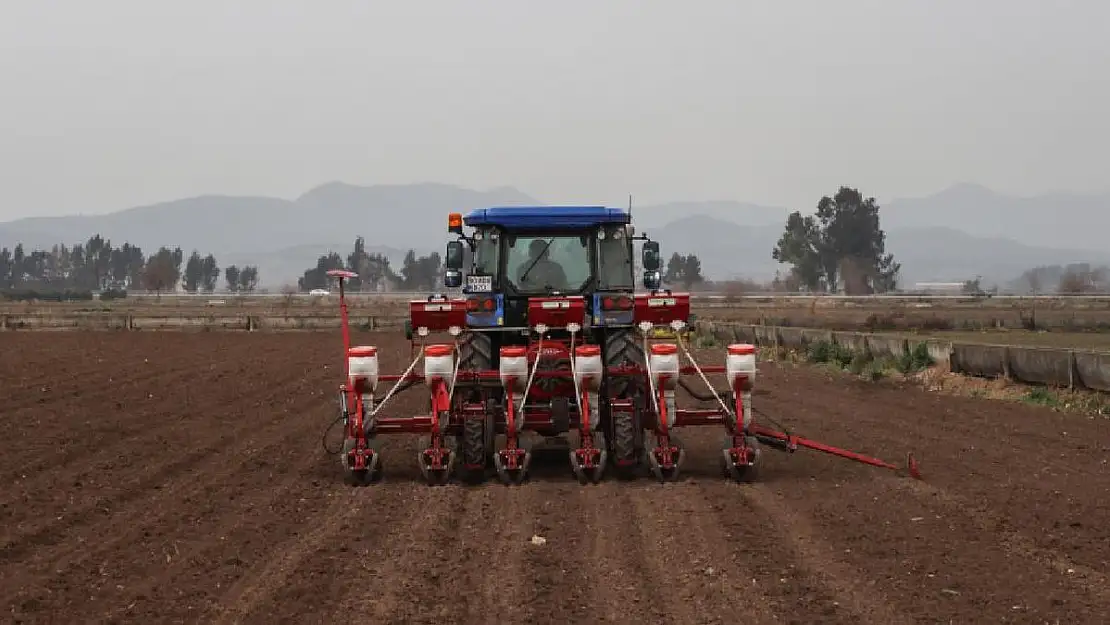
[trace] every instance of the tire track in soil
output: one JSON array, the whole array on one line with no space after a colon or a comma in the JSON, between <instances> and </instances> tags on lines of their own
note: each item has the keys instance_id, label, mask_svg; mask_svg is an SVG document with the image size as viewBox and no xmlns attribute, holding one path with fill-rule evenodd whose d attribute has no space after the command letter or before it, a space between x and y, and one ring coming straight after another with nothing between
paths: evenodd
<instances>
[{"instance_id":1,"label":"tire track in soil","mask_svg":"<svg viewBox=\"0 0 1110 625\"><path fill-rule=\"evenodd\" d=\"M965 513L948 509L896 484L899 478L877 476L871 479L848 479L835 485L814 481L783 493L782 503L811 521L812 532L820 534L846 565L867 571L875 582L874 591L886 596L905 622L965 622L972 613L978 622L1098 622L1090 604L1078 605L1076 592L1061 576L1007 549L996 534L984 531Z\"/></svg>"},{"instance_id":2,"label":"tire track in soil","mask_svg":"<svg viewBox=\"0 0 1110 625\"><path fill-rule=\"evenodd\" d=\"M660 553L660 542L665 536L646 536L642 526L646 520L638 501L650 492L651 487L633 482L606 482L588 490L579 489L573 498L572 516L579 513L588 520L588 533L576 553L580 558L561 566L584 571L583 579L577 583L579 601L586 606L586 614L577 614L577 618L593 618L610 623L689 622L689 607L673 595L674 576L667 565L674 553ZM561 601L559 594L552 592L552 603Z\"/></svg>"},{"instance_id":3,"label":"tire track in soil","mask_svg":"<svg viewBox=\"0 0 1110 625\"><path fill-rule=\"evenodd\" d=\"M144 518L144 512L156 509L152 523L159 523L175 516L172 502L195 497L205 491L211 491L212 484L196 478L208 471L219 470L225 472L229 468L242 466L248 461L238 454L221 453L236 443L242 443L242 435L259 429L259 424L248 419L241 421L230 433L221 427L214 428L202 444L196 445L191 453L154 468L145 468L133 484L119 485L116 495L104 499L95 498L79 510L69 511L62 517L49 519L42 525L24 533L9 544L0 554L0 558L10 564L33 552L33 560L21 562L22 575L43 568L65 569L80 564L96 553L107 552L117 543L122 543L125 535L98 545L97 549L89 550L80 545L70 545L64 540L76 530L117 519ZM312 384L303 381L300 375L294 374L281 381L301 380L305 392L291 395L301 400L292 404L295 409L319 403L320 396L312 393ZM287 411L267 410L269 417L263 427L286 424ZM256 400L259 395L241 395L228 408ZM188 477L181 474L198 465L197 475ZM105 516L93 512L103 510L106 503L114 505ZM142 499L156 491L154 500ZM270 389L260 389L260 394L270 394ZM220 403L219 397L212 397L212 404ZM216 467L206 467L211 462Z\"/></svg>"},{"instance_id":4,"label":"tire track in soil","mask_svg":"<svg viewBox=\"0 0 1110 625\"><path fill-rule=\"evenodd\" d=\"M844 562L807 518L793 510L765 484L736 484L744 500L771 522L776 545L784 546L798 563L798 568L809 578L813 579L835 599L836 614L834 620L850 623L867 623L878 625L901 622L902 616L875 587L875 583L867 572ZM825 613L824 618L834 618L831 614ZM848 610L845 615L840 609Z\"/></svg>"},{"instance_id":5,"label":"tire track in soil","mask_svg":"<svg viewBox=\"0 0 1110 625\"><path fill-rule=\"evenodd\" d=\"M385 545L400 543L410 515L435 504L433 488L385 483L355 490L344 485L328 490L331 502L305 522L310 523L323 516L323 521L312 523L314 529L302 536L299 532L288 530L293 536L274 546L274 552L281 555L247 571L202 618L205 623L329 622L320 618L307 619L305 613L329 609L328 603L336 598L336 593L377 593L375 585L351 583L351 570L370 574L370 568L376 560L375 553ZM360 516L369 517L374 513L382 514L363 523L356 522ZM405 501L405 506L394 506L397 501ZM406 499L401 493L413 495Z\"/></svg>"},{"instance_id":6,"label":"tire track in soil","mask_svg":"<svg viewBox=\"0 0 1110 625\"><path fill-rule=\"evenodd\" d=\"M458 538L457 555L461 562L456 574L451 575L451 583L456 587L456 603L450 622L480 625L493 622L507 622L515 620L533 623L534 617L526 604L523 609L520 602L525 580L532 572L524 567L524 551L531 536L527 522L533 508L522 503L527 498L522 491L497 484L487 484L469 490Z\"/></svg>"},{"instance_id":7,"label":"tire track in soil","mask_svg":"<svg viewBox=\"0 0 1110 625\"><path fill-rule=\"evenodd\" d=\"M357 591L343 598L327 622L342 622L346 616L354 614L366 622L411 625L450 622L452 606L460 589L452 588L455 575L460 564L460 553L454 548L472 490L460 486L434 487L419 485L427 491L413 496L414 485L398 488L395 496L408 500L403 508L414 512L410 523L402 523L387 545L370 546L371 553L384 546L384 552L377 558L371 557L373 564L354 571L346 588Z\"/></svg>"},{"instance_id":8,"label":"tire track in soil","mask_svg":"<svg viewBox=\"0 0 1110 625\"><path fill-rule=\"evenodd\" d=\"M397 543L414 515L437 503L435 489L422 483L416 465L399 462L395 458L416 458L415 435L392 435L379 438L379 451L383 456L385 474L382 482L363 488L353 488L343 483L338 461L333 455L316 467L312 477L324 484L324 498L336 498L320 506L297 525L279 522L278 535L270 547L291 554L279 564L266 563L244 572L221 598L208 608L206 622L219 617L223 622L270 623L329 622L326 615L353 592L365 594L377 592L373 586L351 584L351 571L357 569L367 576L371 573L370 567L379 561L384 545ZM298 527L327 525L327 529L313 534L307 539L300 536ZM347 519L333 523L327 518L337 513ZM335 506L340 500L345 508L336 510Z\"/></svg>"},{"instance_id":9,"label":"tire track in soil","mask_svg":"<svg viewBox=\"0 0 1110 625\"><path fill-rule=\"evenodd\" d=\"M1106 573L1075 562L1057 550L1040 547L1026 535L1010 528L1006 518L958 495L926 483L916 481L911 483L894 481L893 487L923 499L931 499L948 510L950 514L963 515L970 519L981 532L993 536L1010 552L1028 562L1037 562L1053 570L1073 585L1078 586L1091 600L1105 606L1110 606L1110 578Z\"/></svg>"},{"instance_id":10,"label":"tire track in soil","mask_svg":"<svg viewBox=\"0 0 1110 625\"><path fill-rule=\"evenodd\" d=\"M1097 503L1110 492L1110 475L1099 455L1074 449L1088 440L1105 440L1108 423L1021 405L1000 404L996 401L936 396L916 388L900 389L873 387L849 378L842 385L805 371L772 371L768 377L777 388L785 377L795 384L782 390L770 404L784 407L786 396L798 402L788 405L811 432L832 443L878 450L917 449L927 482L959 495L966 501L987 502L1026 540L1045 549L1060 549L1062 544L1069 546L1069 558L1088 568L1105 568L1110 562L1110 545L1101 529L1110 523L1110 509ZM799 381L814 391L802 396L796 389ZM1013 467L1029 465L1029 458L1037 458L1029 471L1015 471ZM923 413L934 417L923 422L906 416ZM862 476L872 469L853 467L854 475ZM1071 436L1055 435L1060 431L1070 432Z\"/></svg>"},{"instance_id":11,"label":"tire track in soil","mask_svg":"<svg viewBox=\"0 0 1110 625\"><path fill-rule=\"evenodd\" d=\"M816 541L798 542L788 529L803 528L787 510L751 505L749 485L732 483L706 467L704 473L676 483L649 486L635 502L640 517L646 521L640 529L643 550L668 551L670 573L677 597L667 603L690 606L689 622L772 622L873 623L877 625L898 622L893 608L886 601L829 576L823 567L831 565L849 580L863 577L858 571L850 571L817 546ZM699 449L697 435L687 435L688 453L709 459L706 449Z\"/></svg>"},{"instance_id":12,"label":"tire track in soil","mask_svg":"<svg viewBox=\"0 0 1110 625\"><path fill-rule=\"evenodd\" d=\"M896 389L868 384L840 376L823 376L804 370L771 370L765 379L776 392L770 404L788 407L815 437L857 448L928 450L934 457L923 457L925 482L913 481L838 459L818 459L828 472L786 496L793 506L810 512L831 543L847 547L845 559L876 572L887 595L907 613L926 622L946 617L957 620L974 611L984 620L1035 622L1098 622L1096 615L1110 607L1105 593L1091 593L1093 585L1105 579L1107 542L1097 538L1105 510L1099 510L1097 492L1104 489L1106 474L1084 468L1098 466L1098 457L1075 457L1073 462L1049 460L1056 472L1014 472L1013 467L1027 465L1033 448L1037 457L1072 458L1075 439L1091 440L1105 425L1073 415L1062 415L1026 406L934 395L917 388ZM831 505L816 490L830 487L838 489L843 504ZM1082 520L1083 528L1067 527L1070 519ZM1074 437L1054 436L1053 431L1066 430ZM1061 560L1063 546L1070 549L1071 558ZM924 421L913 415L930 415Z\"/></svg>"},{"instance_id":13,"label":"tire track in soil","mask_svg":"<svg viewBox=\"0 0 1110 625\"><path fill-rule=\"evenodd\" d=\"M202 526L195 522L183 532L172 535L175 557L158 570L160 564L155 559L149 563L147 581L128 589L128 597L120 598L128 617L145 623L153 619L184 621L198 618L197 612L219 610L229 596L252 596L280 587L285 579L296 572L296 566L305 549L323 535L336 532L358 509L350 505L347 494L334 488L319 488L319 478L313 480L322 462L319 453L310 453L307 443L317 431L317 424L306 422L302 428L279 436L256 453L253 457L274 458L267 450L286 450L285 457L272 466L278 471L261 484L255 472L245 471L241 480L220 492L208 494L214 499L234 502L231 506L220 505L214 525ZM200 622L214 622L215 614L200 614ZM276 551L274 546L294 542L286 550ZM261 578L253 573L262 569Z\"/></svg>"}]
</instances>

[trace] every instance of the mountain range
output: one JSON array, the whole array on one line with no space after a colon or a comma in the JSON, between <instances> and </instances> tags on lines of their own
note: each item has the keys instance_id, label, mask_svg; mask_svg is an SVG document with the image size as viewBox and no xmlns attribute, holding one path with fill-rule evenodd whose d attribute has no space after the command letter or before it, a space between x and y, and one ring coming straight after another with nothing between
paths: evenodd
<instances>
[{"instance_id":1,"label":"mountain range","mask_svg":"<svg viewBox=\"0 0 1110 625\"><path fill-rule=\"evenodd\" d=\"M480 207L549 204L509 186L483 191L436 183L362 186L330 181L291 200L271 197L206 195L127 209L108 214L25 218L0 224L0 248L22 242L26 249L81 242L96 232L116 243L130 242L150 253L162 245L215 254L221 265L257 264L263 288L276 289L292 283L323 254L334 251L347 256L357 235L366 238L368 251L386 254L398 268L408 248L422 254L441 250L447 239L446 214ZM887 236L887 248L902 264L902 284L909 285L919 281L961 281L981 276L983 284L1004 284L1034 266L1079 262L1110 263L1110 251L1103 241L1110 230L1110 195L1049 194L1033 197L1010 197L973 184L957 184L931 196L880 201L880 217ZM783 268L769 256L790 209L731 201L692 201L632 207L635 226L661 242L665 258L673 252L698 254L707 278L767 280ZM814 211L814 206L796 208L807 214Z\"/></svg>"}]
</instances>

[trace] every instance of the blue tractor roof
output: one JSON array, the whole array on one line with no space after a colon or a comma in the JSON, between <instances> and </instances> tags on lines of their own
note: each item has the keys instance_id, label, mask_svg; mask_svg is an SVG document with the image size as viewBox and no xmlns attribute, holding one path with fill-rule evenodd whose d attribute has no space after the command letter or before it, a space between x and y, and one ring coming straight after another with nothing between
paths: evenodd
<instances>
[{"instance_id":1,"label":"blue tractor roof","mask_svg":"<svg viewBox=\"0 0 1110 625\"><path fill-rule=\"evenodd\" d=\"M606 224L629 224L631 220L629 213L621 209L598 206L541 206L539 207L496 207L476 209L467 214L464 219L464 223L469 226L498 226L508 229L567 229L590 228Z\"/></svg>"}]
</instances>

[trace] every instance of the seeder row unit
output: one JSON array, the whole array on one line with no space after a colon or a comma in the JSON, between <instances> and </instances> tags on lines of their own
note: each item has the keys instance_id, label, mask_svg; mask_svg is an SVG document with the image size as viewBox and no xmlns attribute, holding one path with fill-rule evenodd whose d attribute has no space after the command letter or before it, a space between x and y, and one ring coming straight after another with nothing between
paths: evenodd
<instances>
[{"instance_id":1,"label":"seeder row unit","mask_svg":"<svg viewBox=\"0 0 1110 625\"><path fill-rule=\"evenodd\" d=\"M520 344L500 345L489 369L463 365L472 334L486 330L467 328L467 313L474 300L436 296L410 302L410 364L402 374L380 373L376 346L351 346L343 281L356 275L339 269L328 273L338 278L345 353L345 382L340 387L341 418L345 431L340 461L348 481L359 485L380 479L384 466L376 442L380 435L403 433L423 434L417 463L426 482L442 486L454 476L469 482L480 481L492 470L505 484L519 484L527 477L532 455L524 434L531 432L545 437L568 436L570 469L582 483L600 481L607 467L628 478L644 466L660 481L676 480L687 454L674 430L691 426L720 426L727 434L720 459L723 474L737 481L751 481L759 472L762 445L791 453L802 447L889 469L900 468L881 460L769 428L753 419L752 392L757 375L755 345L728 344L722 365L700 365L683 340L690 313L689 294L656 292L631 295L625 305L633 315L629 332L636 337L639 362L607 367L606 346L589 340L586 300L580 296L535 297L528 300L528 328L519 328ZM401 393L422 387L427 395L427 412L415 415L396 415L382 412ZM688 389L692 377L700 378L715 405L711 408L680 408L675 398L680 385ZM707 376L724 373L728 386L723 392L714 388ZM674 341L652 338L659 329L668 330ZM915 478L920 476L911 454L908 469Z\"/></svg>"}]
</instances>

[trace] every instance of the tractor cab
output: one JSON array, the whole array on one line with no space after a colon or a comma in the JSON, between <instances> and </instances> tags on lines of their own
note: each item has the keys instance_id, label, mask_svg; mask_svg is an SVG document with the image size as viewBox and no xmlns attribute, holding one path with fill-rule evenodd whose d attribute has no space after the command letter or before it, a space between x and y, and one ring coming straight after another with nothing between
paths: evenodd
<instances>
[{"instance_id":1,"label":"tractor cab","mask_svg":"<svg viewBox=\"0 0 1110 625\"><path fill-rule=\"evenodd\" d=\"M449 231L459 237L447 245L445 284L448 288L461 288L467 304L467 327L474 328L529 328L528 302L543 298L581 297L587 310L587 321L595 327L631 326L633 322L633 299L636 288L633 255L633 240L644 240L642 281L645 289L657 289L660 281L658 244L635 236L629 213L619 209L596 206L553 206L549 207L494 207L474 210L464 217L458 213L449 215ZM470 234L464 234L463 225L473 228Z\"/></svg>"}]
</instances>

